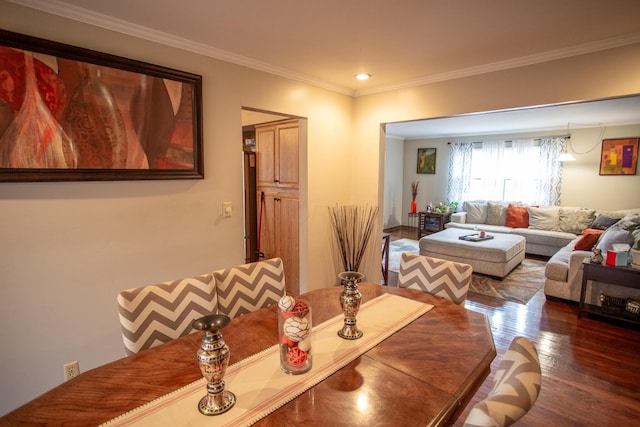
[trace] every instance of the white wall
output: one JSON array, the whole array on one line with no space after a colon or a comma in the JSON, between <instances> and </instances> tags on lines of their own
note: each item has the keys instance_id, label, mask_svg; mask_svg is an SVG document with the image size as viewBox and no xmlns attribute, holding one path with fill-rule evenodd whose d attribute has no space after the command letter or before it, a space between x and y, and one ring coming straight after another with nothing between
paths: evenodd
<instances>
[{"instance_id":1,"label":"white wall","mask_svg":"<svg viewBox=\"0 0 640 427\"><path fill-rule=\"evenodd\" d=\"M564 167L561 205L566 206L585 206L600 210L610 210L640 208L640 162L637 166L638 170L635 176L600 176L599 173L602 145L599 128L586 128L582 129L571 130L571 138L570 147L576 151L568 150L576 157L576 162L565 162ZM608 127L604 134L603 139L640 137L640 124L633 126Z\"/></svg>"},{"instance_id":2,"label":"white wall","mask_svg":"<svg viewBox=\"0 0 640 427\"><path fill-rule=\"evenodd\" d=\"M446 194L447 188L449 166L448 162L449 158L449 146L446 141L425 139L423 140L409 140L405 141L405 150L404 154L405 164L404 189L405 189L403 206L405 209L403 217L403 223L407 223L411 199L411 182L415 180L419 182L418 191L418 195L416 198L418 211L424 210L430 201L434 206L447 200ZM417 150L423 148L436 148L436 163L435 174L417 174Z\"/></svg>"},{"instance_id":3,"label":"white wall","mask_svg":"<svg viewBox=\"0 0 640 427\"><path fill-rule=\"evenodd\" d=\"M400 138L388 137L386 143L384 173L384 200L383 219L384 229L402 225L402 216L404 209L404 176L406 173L404 159L404 140Z\"/></svg>"},{"instance_id":4,"label":"white wall","mask_svg":"<svg viewBox=\"0 0 640 427\"><path fill-rule=\"evenodd\" d=\"M352 101L350 97L216 60L56 17L0 1L0 28L196 73L203 75L204 145L205 180L173 181L30 183L0 183L0 283L1 289L0 334L2 353L0 367L0 415L63 382L63 364L78 359L82 372L124 356L115 298L119 290L211 271L245 262L243 253L241 113L242 106L308 117L308 144L301 149L303 186L301 205L301 286L313 289L335 284L335 273L326 267L330 262L328 204L350 200ZM222 218L222 202L231 201L235 208L233 218ZM306 253L314 253L314 263L307 263Z\"/></svg>"},{"instance_id":5,"label":"white wall","mask_svg":"<svg viewBox=\"0 0 640 427\"><path fill-rule=\"evenodd\" d=\"M619 48L534 65L409 88L362 96L355 99L354 144L364 146L377 136L377 125L392 122L444 117L462 114L599 99L640 93L640 74L632 70L640 66L640 43ZM637 196L633 189L638 188L638 176L632 177L602 177L614 181L598 180L596 188L599 194L581 184L585 177L578 178L579 182L568 179L566 192L573 195L563 201L563 205L581 205L587 203L595 208L603 205L638 206ZM385 154L372 150L372 161L384 166ZM384 207L384 178L377 188L378 203ZM410 199L404 198L402 220L405 221ZM368 173L353 178L377 182ZM623 194L624 203L609 189L604 189L605 185L614 186L614 193ZM424 186L434 190L433 200L438 194L436 182ZM404 190L407 196L411 179L405 179ZM446 174L440 177L440 168L432 180L446 179ZM593 163L592 154L585 157L584 162ZM441 187L439 193L444 201L446 190ZM418 199L419 207L430 200ZM588 200L581 196L591 191ZM442 163L439 149L438 156L439 167ZM383 212L384 218L387 222L388 212ZM621 184L626 191L617 191ZM573 172L567 166L567 175ZM576 167L587 164L578 162ZM381 218L380 227L385 226Z\"/></svg>"},{"instance_id":6,"label":"white wall","mask_svg":"<svg viewBox=\"0 0 640 427\"><path fill-rule=\"evenodd\" d=\"M0 0L0 28L175 68L204 75L205 180L176 181L0 184L0 285L2 289L0 340L3 348L0 370L0 414L62 382L62 364L77 359L83 371L123 356L115 300L118 290L191 275L243 262L243 222L240 214L228 219L220 217L222 201L232 201L237 212L242 203L241 107L250 107L308 118L307 161L300 166L306 170L306 191L301 208L301 280L310 290L335 283L330 247L329 204L353 202L382 205L384 197L384 123L550 103L640 93L640 44L533 66L360 97L355 99L329 91L20 7ZM370 281L380 280L380 253L373 244L363 270ZM383 217L381 213L377 231L382 229Z\"/></svg>"}]
</instances>

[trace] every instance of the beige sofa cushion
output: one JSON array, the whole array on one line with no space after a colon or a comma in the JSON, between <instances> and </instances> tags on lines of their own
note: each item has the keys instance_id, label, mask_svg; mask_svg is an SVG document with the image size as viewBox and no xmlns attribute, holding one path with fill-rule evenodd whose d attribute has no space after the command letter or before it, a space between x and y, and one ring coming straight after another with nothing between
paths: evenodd
<instances>
[{"instance_id":1,"label":"beige sofa cushion","mask_svg":"<svg viewBox=\"0 0 640 427\"><path fill-rule=\"evenodd\" d=\"M466 220L467 223L478 224L485 224L487 219L487 202L464 202L463 207L465 212L467 213Z\"/></svg>"},{"instance_id":2,"label":"beige sofa cushion","mask_svg":"<svg viewBox=\"0 0 640 427\"><path fill-rule=\"evenodd\" d=\"M544 230L540 230L529 228L517 228L512 230L512 234L523 236L527 241L528 244L543 244L553 246L560 248L565 246L573 240L576 239L576 235L572 233L567 233L559 231Z\"/></svg>"},{"instance_id":3,"label":"beige sofa cushion","mask_svg":"<svg viewBox=\"0 0 640 427\"><path fill-rule=\"evenodd\" d=\"M557 231L559 230L560 214L560 207L550 207L528 207L529 217L529 228L533 229L542 230Z\"/></svg>"},{"instance_id":4,"label":"beige sofa cushion","mask_svg":"<svg viewBox=\"0 0 640 427\"><path fill-rule=\"evenodd\" d=\"M580 234L584 229L589 228L595 219L595 209L579 208L560 208L559 227L560 231L576 234Z\"/></svg>"},{"instance_id":5,"label":"beige sofa cushion","mask_svg":"<svg viewBox=\"0 0 640 427\"><path fill-rule=\"evenodd\" d=\"M507 210L507 205L505 204L487 202L487 215L486 224L490 225L505 226L506 222Z\"/></svg>"}]
</instances>

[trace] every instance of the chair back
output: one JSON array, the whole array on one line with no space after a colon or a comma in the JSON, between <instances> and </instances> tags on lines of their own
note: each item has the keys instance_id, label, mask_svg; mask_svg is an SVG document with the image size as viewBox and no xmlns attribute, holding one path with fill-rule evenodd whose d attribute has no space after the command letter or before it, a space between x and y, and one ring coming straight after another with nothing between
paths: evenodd
<instances>
[{"instance_id":1,"label":"chair back","mask_svg":"<svg viewBox=\"0 0 640 427\"><path fill-rule=\"evenodd\" d=\"M117 298L122 334L126 353L130 355L193 332L191 324L196 319L203 316L216 313L217 307L216 291L211 273L199 276L131 289L120 292Z\"/></svg>"},{"instance_id":2,"label":"chair back","mask_svg":"<svg viewBox=\"0 0 640 427\"><path fill-rule=\"evenodd\" d=\"M220 314L227 315L232 319L246 313L254 311L274 303L278 303L281 297L285 295L285 278L282 260L279 257L237 266L213 272L218 300L218 309Z\"/></svg>"},{"instance_id":3,"label":"chair back","mask_svg":"<svg viewBox=\"0 0 640 427\"><path fill-rule=\"evenodd\" d=\"M482 427L495 426L500 427L509 426L525 415L533 406L541 390L542 377L540 364L537 352L533 343L525 337L516 337L510 345L496 373L495 384L486 399L482 400L473 407L465 421L464 427Z\"/></svg>"},{"instance_id":4,"label":"chair back","mask_svg":"<svg viewBox=\"0 0 640 427\"><path fill-rule=\"evenodd\" d=\"M440 297L459 305L464 306L467 294L471 281L473 269L471 265L434 258L404 252L401 257L398 279L398 287L420 290Z\"/></svg>"}]
</instances>

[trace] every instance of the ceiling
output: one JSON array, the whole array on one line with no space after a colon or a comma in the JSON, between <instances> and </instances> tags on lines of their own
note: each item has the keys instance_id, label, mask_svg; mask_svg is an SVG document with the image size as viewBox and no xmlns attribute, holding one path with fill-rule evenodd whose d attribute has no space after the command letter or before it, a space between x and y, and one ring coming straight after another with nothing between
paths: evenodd
<instances>
[{"instance_id":1,"label":"ceiling","mask_svg":"<svg viewBox=\"0 0 640 427\"><path fill-rule=\"evenodd\" d=\"M264 71L350 95L357 96L522 66L631 44L640 42L640 0L398 0L323 0L319 1L277 0L8 0L13 2L72 19ZM371 73L372 79L358 82L353 75L361 72ZM592 117L579 120L593 122Z\"/></svg>"}]
</instances>

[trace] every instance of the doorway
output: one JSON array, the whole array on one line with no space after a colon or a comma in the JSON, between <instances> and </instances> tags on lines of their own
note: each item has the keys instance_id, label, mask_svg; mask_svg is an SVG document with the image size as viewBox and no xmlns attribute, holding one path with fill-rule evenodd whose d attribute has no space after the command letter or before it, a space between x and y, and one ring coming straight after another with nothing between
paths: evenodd
<instances>
[{"instance_id":1,"label":"doorway","mask_svg":"<svg viewBox=\"0 0 640 427\"><path fill-rule=\"evenodd\" d=\"M300 292L299 279L301 271L301 261L306 265L303 254L307 250L300 247L301 225L307 222L299 220L306 210L301 207L306 206L306 161L306 120L296 116L242 107L242 143L243 151L245 256L246 262L255 262L261 259L277 257L282 258L285 269L287 293L296 295Z\"/></svg>"}]
</instances>

